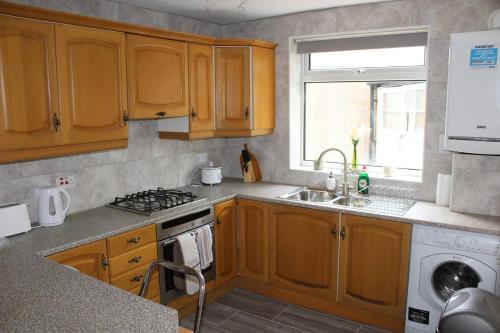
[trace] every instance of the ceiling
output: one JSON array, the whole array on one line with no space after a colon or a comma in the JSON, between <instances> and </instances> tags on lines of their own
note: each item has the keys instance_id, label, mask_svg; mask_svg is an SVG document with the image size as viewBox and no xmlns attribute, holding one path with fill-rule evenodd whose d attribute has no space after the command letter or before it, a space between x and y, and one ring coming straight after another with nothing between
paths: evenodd
<instances>
[{"instance_id":1,"label":"ceiling","mask_svg":"<svg viewBox=\"0 0 500 333\"><path fill-rule=\"evenodd\" d=\"M114 0L119 2L134 5L140 7L182 15L220 24L225 24L245 21L305 11L351 5L390 1L392 0L180 0Z\"/></svg>"}]
</instances>

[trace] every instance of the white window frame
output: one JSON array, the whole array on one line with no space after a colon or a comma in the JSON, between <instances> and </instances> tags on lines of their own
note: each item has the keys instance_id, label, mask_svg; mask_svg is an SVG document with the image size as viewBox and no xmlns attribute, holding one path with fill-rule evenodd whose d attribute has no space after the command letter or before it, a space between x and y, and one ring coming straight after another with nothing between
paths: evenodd
<instances>
[{"instance_id":1,"label":"white window frame","mask_svg":"<svg viewBox=\"0 0 500 333\"><path fill-rule=\"evenodd\" d=\"M306 107L305 102L305 83L351 82L386 81L425 81L427 84L428 58L428 43L425 50L425 63L421 66L400 66L396 67L345 69L310 70L310 53L305 53L301 55L301 93L300 146L300 167L313 168L313 162L304 159L305 153L305 127L304 127ZM408 169L398 168L396 171L397 176L415 178L421 178L423 170L423 164L421 169ZM343 168L342 163L325 161L326 168L339 170ZM367 171L377 174L383 174L382 167L376 166L367 166ZM331 38L338 38L342 35L335 35ZM413 31L428 31L422 29L412 30ZM358 37L363 37L367 35L361 33ZM427 104L424 110L427 111ZM349 36L354 36L350 33Z\"/></svg>"}]
</instances>

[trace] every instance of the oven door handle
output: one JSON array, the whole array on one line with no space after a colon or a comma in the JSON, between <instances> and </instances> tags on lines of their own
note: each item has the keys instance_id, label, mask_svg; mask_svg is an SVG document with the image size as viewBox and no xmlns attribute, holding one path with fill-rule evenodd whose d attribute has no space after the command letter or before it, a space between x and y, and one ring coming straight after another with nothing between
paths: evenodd
<instances>
[{"instance_id":1,"label":"oven door handle","mask_svg":"<svg viewBox=\"0 0 500 333\"><path fill-rule=\"evenodd\" d=\"M209 223L194 229L188 231L162 241L158 243L162 246L165 246L170 245L176 242L176 238L182 235L189 233L195 232L205 226L209 226L209 227L213 228L214 224L214 222L210 222L212 223Z\"/></svg>"}]
</instances>

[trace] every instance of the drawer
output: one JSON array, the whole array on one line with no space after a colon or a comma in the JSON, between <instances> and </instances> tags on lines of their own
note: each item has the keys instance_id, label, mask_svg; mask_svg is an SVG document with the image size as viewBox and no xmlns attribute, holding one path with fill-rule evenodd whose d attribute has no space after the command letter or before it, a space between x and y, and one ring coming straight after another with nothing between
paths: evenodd
<instances>
[{"instance_id":1,"label":"drawer","mask_svg":"<svg viewBox=\"0 0 500 333\"><path fill-rule=\"evenodd\" d=\"M111 278L110 281L111 284L117 287L128 291L141 285L146 271L149 265L149 262L143 266L134 269L117 276ZM152 279L157 278L159 274L156 267L152 275Z\"/></svg>"},{"instance_id":2,"label":"drawer","mask_svg":"<svg viewBox=\"0 0 500 333\"><path fill-rule=\"evenodd\" d=\"M148 289L146 293L146 298L151 299L156 297L160 295L160 289L159 278L155 278L150 281ZM129 291L135 295L139 295L140 290L140 286L139 286Z\"/></svg>"},{"instance_id":3,"label":"drawer","mask_svg":"<svg viewBox=\"0 0 500 333\"><path fill-rule=\"evenodd\" d=\"M107 238L107 244L108 254L110 258L118 255L138 248L151 243L156 242L156 226L153 224L111 237Z\"/></svg>"},{"instance_id":4,"label":"drawer","mask_svg":"<svg viewBox=\"0 0 500 333\"><path fill-rule=\"evenodd\" d=\"M156 243L151 243L144 246L124 253L113 257L109 260L109 265L110 277L116 276L143 265L147 263L151 262L157 258L157 248Z\"/></svg>"}]
</instances>

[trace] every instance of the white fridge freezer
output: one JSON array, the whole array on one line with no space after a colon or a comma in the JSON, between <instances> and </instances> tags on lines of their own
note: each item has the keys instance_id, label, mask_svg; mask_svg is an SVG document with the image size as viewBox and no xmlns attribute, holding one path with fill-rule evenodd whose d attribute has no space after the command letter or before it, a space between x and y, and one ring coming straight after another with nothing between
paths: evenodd
<instances>
[{"instance_id":1,"label":"white fridge freezer","mask_svg":"<svg viewBox=\"0 0 500 333\"><path fill-rule=\"evenodd\" d=\"M500 30L451 34L450 41L450 50L448 80L448 92L445 137L445 150L467 153L491 155L500 155L500 66L498 62L500 42Z\"/></svg>"}]
</instances>

